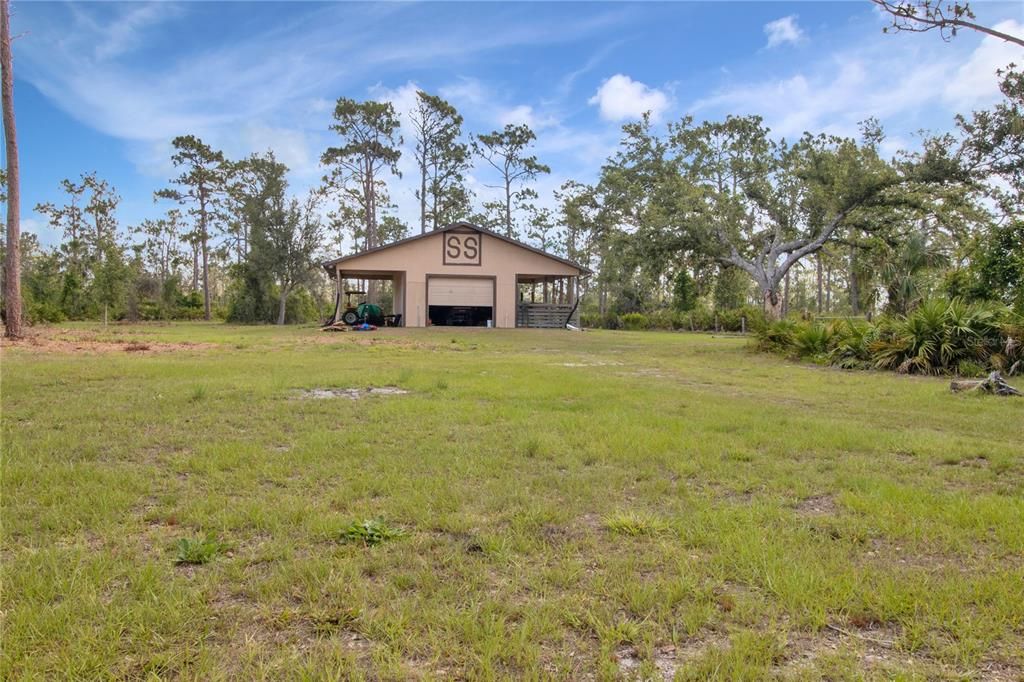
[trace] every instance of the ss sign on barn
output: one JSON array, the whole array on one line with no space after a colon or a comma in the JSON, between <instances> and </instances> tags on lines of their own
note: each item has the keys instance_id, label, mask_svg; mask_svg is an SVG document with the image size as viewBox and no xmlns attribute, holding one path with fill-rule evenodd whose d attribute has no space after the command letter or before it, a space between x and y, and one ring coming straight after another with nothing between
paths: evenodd
<instances>
[{"instance_id":1,"label":"ss sign on barn","mask_svg":"<svg viewBox=\"0 0 1024 682\"><path fill-rule=\"evenodd\" d=\"M452 265L480 266L482 257L481 251L482 243L481 235L475 232L471 233L451 232L445 235L443 243L443 265Z\"/></svg>"}]
</instances>

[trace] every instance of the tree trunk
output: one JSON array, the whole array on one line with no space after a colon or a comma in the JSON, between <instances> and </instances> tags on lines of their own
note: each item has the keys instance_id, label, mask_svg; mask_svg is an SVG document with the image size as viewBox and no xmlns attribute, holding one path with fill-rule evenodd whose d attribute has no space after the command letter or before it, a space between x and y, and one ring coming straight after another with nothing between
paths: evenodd
<instances>
[{"instance_id":1,"label":"tree trunk","mask_svg":"<svg viewBox=\"0 0 1024 682\"><path fill-rule=\"evenodd\" d=\"M279 299L279 308L277 321L277 325L285 325L286 309L286 304L289 292L289 289L282 289Z\"/></svg>"},{"instance_id":2,"label":"tree trunk","mask_svg":"<svg viewBox=\"0 0 1024 682\"><path fill-rule=\"evenodd\" d=\"M22 302L20 281L21 267L20 240L20 174L13 99L13 64L10 31L10 8L8 0L0 0L0 85L0 94L2 98L2 112L7 160L7 211L4 295L6 322L6 337L17 338L22 337Z\"/></svg>"},{"instance_id":3,"label":"tree trunk","mask_svg":"<svg viewBox=\"0 0 1024 682\"><path fill-rule=\"evenodd\" d=\"M825 279L826 289L826 294L825 309L827 313L831 313L832 299L832 268L830 264L826 269L826 275Z\"/></svg>"},{"instance_id":4,"label":"tree trunk","mask_svg":"<svg viewBox=\"0 0 1024 682\"><path fill-rule=\"evenodd\" d=\"M208 231L207 226L207 216L205 188L200 187L199 191L200 195L200 231L202 266L202 280L204 299L204 319L208 321L212 320L212 314L209 284Z\"/></svg>"},{"instance_id":5,"label":"tree trunk","mask_svg":"<svg viewBox=\"0 0 1024 682\"><path fill-rule=\"evenodd\" d=\"M855 248L851 244L849 255L849 281L851 313L855 316L859 315L859 290L856 271L856 255Z\"/></svg>"},{"instance_id":6,"label":"tree trunk","mask_svg":"<svg viewBox=\"0 0 1024 682\"><path fill-rule=\"evenodd\" d=\"M823 272L821 256L820 252L816 254L816 274L817 294L817 298L816 302L817 306L817 314L820 315L823 311Z\"/></svg>"},{"instance_id":7,"label":"tree trunk","mask_svg":"<svg viewBox=\"0 0 1024 682\"><path fill-rule=\"evenodd\" d=\"M783 315L783 301L776 291L772 290L762 292L763 302L763 309L768 319L772 321L776 321L782 319Z\"/></svg>"},{"instance_id":8,"label":"tree trunk","mask_svg":"<svg viewBox=\"0 0 1024 682\"><path fill-rule=\"evenodd\" d=\"M426 209L427 205L426 189L427 185L427 170L425 158L427 153L424 150L424 159L422 163L421 170L420 206L421 212L420 221L421 219L421 235L426 233L427 213ZM424 148L426 146L424 142Z\"/></svg>"},{"instance_id":9,"label":"tree trunk","mask_svg":"<svg viewBox=\"0 0 1024 682\"><path fill-rule=\"evenodd\" d=\"M196 240L192 240L193 263L192 272L192 292L199 292L199 245Z\"/></svg>"},{"instance_id":10,"label":"tree trunk","mask_svg":"<svg viewBox=\"0 0 1024 682\"><path fill-rule=\"evenodd\" d=\"M790 288L790 280L791 270L787 270L784 279L784 293L781 308L783 317L787 316L789 312Z\"/></svg>"},{"instance_id":11,"label":"tree trunk","mask_svg":"<svg viewBox=\"0 0 1024 682\"><path fill-rule=\"evenodd\" d=\"M505 207L505 220L506 236L513 238L511 211L511 185L506 177L505 186L505 192L506 196Z\"/></svg>"}]
</instances>

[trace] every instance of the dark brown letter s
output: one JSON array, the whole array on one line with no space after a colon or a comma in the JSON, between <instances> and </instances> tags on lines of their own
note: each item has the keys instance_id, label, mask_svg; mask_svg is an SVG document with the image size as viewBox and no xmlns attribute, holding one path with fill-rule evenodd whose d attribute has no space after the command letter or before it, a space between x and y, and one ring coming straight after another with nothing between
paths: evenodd
<instances>
[{"instance_id":1,"label":"dark brown letter s","mask_svg":"<svg viewBox=\"0 0 1024 682\"><path fill-rule=\"evenodd\" d=\"M458 236L454 235L450 235L446 240L447 248L446 252L448 257L454 259L458 259L462 254Z\"/></svg>"}]
</instances>

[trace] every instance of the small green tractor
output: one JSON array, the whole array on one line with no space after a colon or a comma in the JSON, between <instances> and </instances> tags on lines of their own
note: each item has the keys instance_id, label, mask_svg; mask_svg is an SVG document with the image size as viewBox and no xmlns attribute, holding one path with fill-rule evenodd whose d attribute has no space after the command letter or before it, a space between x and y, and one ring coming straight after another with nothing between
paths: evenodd
<instances>
[{"instance_id":1,"label":"small green tractor","mask_svg":"<svg viewBox=\"0 0 1024 682\"><path fill-rule=\"evenodd\" d=\"M365 323L380 325L384 325L384 316L381 308L374 304L370 304L365 301L357 302L358 297L365 296L366 292L362 291L351 290L345 292L345 308L339 319L344 323L350 326Z\"/></svg>"}]
</instances>

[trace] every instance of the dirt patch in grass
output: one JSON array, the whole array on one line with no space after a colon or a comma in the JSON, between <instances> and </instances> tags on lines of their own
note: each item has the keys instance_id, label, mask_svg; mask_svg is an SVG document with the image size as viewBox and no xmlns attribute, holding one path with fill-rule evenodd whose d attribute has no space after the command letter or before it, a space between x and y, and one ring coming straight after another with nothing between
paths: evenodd
<instances>
[{"instance_id":1,"label":"dirt patch in grass","mask_svg":"<svg viewBox=\"0 0 1024 682\"><path fill-rule=\"evenodd\" d=\"M835 515L838 510L838 506L833 496L825 494L808 497L802 500L795 506L796 510L800 515L814 517Z\"/></svg>"},{"instance_id":2,"label":"dirt patch in grass","mask_svg":"<svg viewBox=\"0 0 1024 682\"><path fill-rule=\"evenodd\" d=\"M185 342L172 343L168 342L141 342L137 340L119 339L114 336L103 335L93 332L81 331L60 333L47 330L34 331L22 339L14 340L3 339L0 345L4 350L17 350L23 352L42 354L80 354L89 355L119 353L130 353L134 355L144 355L214 349L217 344L207 343Z\"/></svg>"},{"instance_id":3,"label":"dirt patch in grass","mask_svg":"<svg viewBox=\"0 0 1024 682\"><path fill-rule=\"evenodd\" d=\"M385 387L353 388L321 388L303 389L298 392L298 399L310 399L314 400L340 398L354 401L373 396L392 396L409 394L408 390L393 386L384 386Z\"/></svg>"},{"instance_id":4,"label":"dirt patch in grass","mask_svg":"<svg viewBox=\"0 0 1024 682\"><path fill-rule=\"evenodd\" d=\"M654 647L649 659L661 679L671 682L680 668L701 658L711 651L727 649L730 644L728 636L722 633L708 632L685 640L676 645L667 644ZM633 678L639 673L644 661L643 655L635 646L627 645L618 648L613 655L620 672L624 677Z\"/></svg>"}]
</instances>

